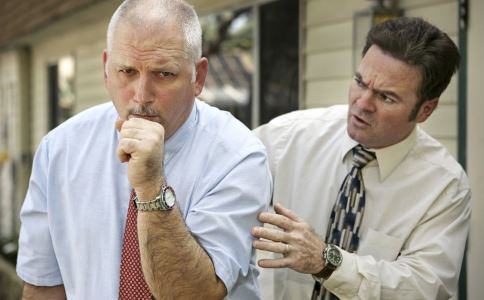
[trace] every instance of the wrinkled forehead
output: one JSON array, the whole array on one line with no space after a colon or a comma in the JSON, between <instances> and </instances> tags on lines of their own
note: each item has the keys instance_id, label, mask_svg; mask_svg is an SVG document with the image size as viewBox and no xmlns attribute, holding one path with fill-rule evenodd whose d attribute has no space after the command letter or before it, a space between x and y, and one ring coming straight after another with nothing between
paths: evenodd
<instances>
[{"instance_id":1,"label":"wrinkled forehead","mask_svg":"<svg viewBox=\"0 0 484 300\"><path fill-rule=\"evenodd\" d=\"M116 52L118 48L132 47L139 50L163 49L173 51L178 51L183 56L189 58L185 48L183 34L180 26L173 21L147 22L146 21L140 22L131 20L127 20L119 23L114 33L112 47L113 52Z\"/></svg>"}]
</instances>

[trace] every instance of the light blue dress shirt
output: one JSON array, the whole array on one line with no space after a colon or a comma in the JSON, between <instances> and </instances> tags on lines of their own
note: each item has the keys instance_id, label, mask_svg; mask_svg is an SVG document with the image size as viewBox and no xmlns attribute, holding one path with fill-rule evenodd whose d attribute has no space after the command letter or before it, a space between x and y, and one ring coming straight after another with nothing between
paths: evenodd
<instances>
[{"instance_id":1,"label":"light blue dress shirt","mask_svg":"<svg viewBox=\"0 0 484 300\"><path fill-rule=\"evenodd\" d=\"M118 115L112 103L106 103L92 108L75 116L45 136L36 152L29 187L21 213L21 227L17 272L24 281L37 286L49 286L64 284L68 299L118 299L120 261L124 229L131 187L127 179L127 165L120 162L116 154L118 135L114 125ZM263 146L251 132L231 115L197 100L188 119L165 144L164 170L168 182L176 191L179 207L189 230L211 257L218 277L224 282L228 292L226 299L259 299L259 292L255 262L255 252L252 247L251 227L259 224L256 218L258 212L266 210L271 196L272 184L266 154Z\"/></svg>"}]
</instances>

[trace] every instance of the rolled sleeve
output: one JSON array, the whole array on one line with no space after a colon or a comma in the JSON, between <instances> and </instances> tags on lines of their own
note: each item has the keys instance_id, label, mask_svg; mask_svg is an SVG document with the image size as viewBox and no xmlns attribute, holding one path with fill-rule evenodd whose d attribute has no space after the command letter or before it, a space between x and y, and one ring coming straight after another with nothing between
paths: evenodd
<instances>
[{"instance_id":1,"label":"rolled sleeve","mask_svg":"<svg viewBox=\"0 0 484 300\"><path fill-rule=\"evenodd\" d=\"M271 195L272 183L265 153L260 150L239 158L227 166L228 168L224 175L209 193L194 205L187 216L186 223L203 248L207 251L213 262L217 276L223 281L229 293L237 284L239 280L246 280L256 284L257 270L254 266L255 262L255 252L252 247L253 238L250 232L252 227L260 225L257 216L259 212L267 210Z\"/></svg>"},{"instance_id":2,"label":"rolled sleeve","mask_svg":"<svg viewBox=\"0 0 484 300\"><path fill-rule=\"evenodd\" d=\"M24 281L37 286L54 286L62 283L62 280L54 251L49 229L48 205L46 200L48 155L47 146L47 142L44 138L37 151L34 160L28 191L20 214L21 226L19 241L19 250L16 269L19 276Z\"/></svg>"}]
</instances>

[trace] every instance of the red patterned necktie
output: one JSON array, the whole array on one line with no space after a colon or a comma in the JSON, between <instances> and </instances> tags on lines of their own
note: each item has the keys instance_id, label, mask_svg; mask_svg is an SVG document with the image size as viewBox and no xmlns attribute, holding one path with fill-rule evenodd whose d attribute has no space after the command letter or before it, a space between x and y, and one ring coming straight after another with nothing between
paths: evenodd
<instances>
[{"instance_id":1,"label":"red patterned necktie","mask_svg":"<svg viewBox=\"0 0 484 300\"><path fill-rule=\"evenodd\" d=\"M143 274L141 265L139 245L137 231L137 211L134 204L135 193L133 189L131 193L125 228L123 248L122 253L120 275L119 298L121 300L133 300L152 299L152 296Z\"/></svg>"}]
</instances>

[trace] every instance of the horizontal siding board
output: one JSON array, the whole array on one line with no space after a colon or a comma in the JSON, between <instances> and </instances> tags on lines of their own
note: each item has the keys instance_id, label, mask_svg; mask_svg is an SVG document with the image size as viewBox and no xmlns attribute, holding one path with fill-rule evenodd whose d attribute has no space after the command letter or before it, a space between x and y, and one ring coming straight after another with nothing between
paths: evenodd
<instances>
[{"instance_id":1,"label":"horizontal siding board","mask_svg":"<svg viewBox=\"0 0 484 300\"><path fill-rule=\"evenodd\" d=\"M350 82L350 79L339 79L341 80L317 81L311 81L307 82L306 87L307 94L306 92L305 106L306 108L317 107L323 107L332 105L337 104L343 104L347 103L348 94L348 90Z\"/></svg>"},{"instance_id":2,"label":"horizontal siding board","mask_svg":"<svg viewBox=\"0 0 484 300\"><path fill-rule=\"evenodd\" d=\"M421 124L421 127L428 133L436 138L441 139L441 138L450 139L457 138L457 105L453 104L441 104L424 123Z\"/></svg>"},{"instance_id":3,"label":"horizontal siding board","mask_svg":"<svg viewBox=\"0 0 484 300\"><path fill-rule=\"evenodd\" d=\"M362 0L341 0L337 1L327 0L316 0L314 1L308 1L306 8L306 26L310 27L315 25L328 23L351 19L354 11L356 11L368 8L370 4L368 1Z\"/></svg>"},{"instance_id":4,"label":"horizontal siding board","mask_svg":"<svg viewBox=\"0 0 484 300\"><path fill-rule=\"evenodd\" d=\"M414 9L424 7L429 7L447 3L456 2L455 0L403 0L399 1L399 7L400 7L407 10L410 9Z\"/></svg>"},{"instance_id":5,"label":"horizontal siding board","mask_svg":"<svg viewBox=\"0 0 484 300\"><path fill-rule=\"evenodd\" d=\"M454 75L451 80L448 87L447 88L442 94L440 97L440 101L439 99L440 104L457 104L458 94L458 79L456 75Z\"/></svg>"},{"instance_id":6,"label":"horizontal siding board","mask_svg":"<svg viewBox=\"0 0 484 300\"><path fill-rule=\"evenodd\" d=\"M317 79L326 78L330 79L336 77L350 77L352 72L351 61L351 50L341 50L343 51L322 52L324 53L311 54L307 55L306 70L305 78L309 80L317 78Z\"/></svg>"},{"instance_id":7,"label":"horizontal siding board","mask_svg":"<svg viewBox=\"0 0 484 300\"><path fill-rule=\"evenodd\" d=\"M456 35L458 30L457 25L457 11L458 5L457 1L452 2L439 4L430 6L411 9L406 10L405 13L407 16L420 17L430 22L445 32L450 35Z\"/></svg>"},{"instance_id":8,"label":"horizontal siding board","mask_svg":"<svg viewBox=\"0 0 484 300\"><path fill-rule=\"evenodd\" d=\"M328 25L329 26L320 26L308 28L307 33L306 52L310 52L330 50L338 49L351 48L352 46L352 23L353 22L349 21L342 22Z\"/></svg>"}]
</instances>

